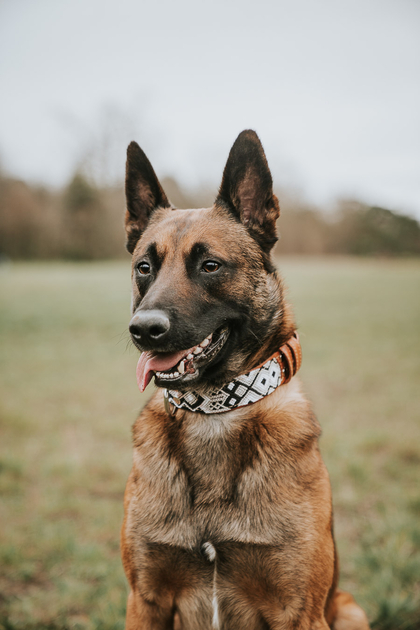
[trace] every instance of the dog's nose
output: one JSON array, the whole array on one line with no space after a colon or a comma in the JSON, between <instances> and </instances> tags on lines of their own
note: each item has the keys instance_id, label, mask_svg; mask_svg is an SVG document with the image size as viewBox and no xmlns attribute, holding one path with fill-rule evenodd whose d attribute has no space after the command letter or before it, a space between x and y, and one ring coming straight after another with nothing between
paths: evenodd
<instances>
[{"instance_id":1,"label":"dog's nose","mask_svg":"<svg viewBox=\"0 0 420 630\"><path fill-rule=\"evenodd\" d=\"M138 311L131 320L129 326L129 330L131 334L137 341L150 342L163 341L164 336L170 330L170 321L168 317L163 311L157 310L145 310L143 311Z\"/></svg>"}]
</instances>

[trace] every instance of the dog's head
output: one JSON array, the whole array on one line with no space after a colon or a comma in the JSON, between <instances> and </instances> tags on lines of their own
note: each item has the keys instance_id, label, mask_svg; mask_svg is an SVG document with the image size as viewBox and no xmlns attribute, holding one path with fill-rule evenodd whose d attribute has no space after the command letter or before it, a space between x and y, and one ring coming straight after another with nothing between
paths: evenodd
<instances>
[{"instance_id":1,"label":"dog's head","mask_svg":"<svg viewBox=\"0 0 420 630\"><path fill-rule=\"evenodd\" d=\"M126 184L127 209L126 216L127 248L132 255L133 309L130 331L134 345L142 351L137 370L139 386L143 390L154 375L158 386L184 391L188 389L200 390L221 385L258 364L279 347L291 333L292 323L285 310L280 282L270 259L270 252L276 240L276 221L279 215L279 205L272 188L272 179L262 146L255 131L244 131L239 135L230 152L217 198L212 208L188 210L175 209L170 204L147 157L134 141L128 146Z\"/></svg>"}]
</instances>

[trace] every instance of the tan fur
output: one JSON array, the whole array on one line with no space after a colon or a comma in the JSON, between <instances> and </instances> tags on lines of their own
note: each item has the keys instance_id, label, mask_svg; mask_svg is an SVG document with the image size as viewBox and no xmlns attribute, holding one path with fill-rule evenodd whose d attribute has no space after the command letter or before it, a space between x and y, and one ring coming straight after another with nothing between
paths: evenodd
<instances>
[{"instance_id":1,"label":"tan fur","mask_svg":"<svg viewBox=\"0 0 420 630\"><path fill-rule=\"evenodd\" d=\"M165 412L162 389L157 391L133 426L134 457L132 470L126 487L124 520L121 536L122 560L131 590L127 607L126 630L369 630L367 618L350 595L337 589L338 562L333 539L332 504L328 474L318 449L319 425L303 392L297 376L258 402L223 413L208 415L178 410L173 417ZM128 245L133 254L133 309L176 308L178 322L189 322L195 312L199 321L210 303L225 304L232 300L248 313L252 326L244 345L236 344L217 369L216 380L223 369L224 383L260 364L290 338L295 328L290 308L284 300L282 284L267 257L275 234L278 203L271 190L271 178L255 132L245 132L237 139L255 152L254 167L236 171L239 159L233 146L215 207L201 210L175 210L168 206L149 163L137 145L128 148L151 179L159 203L152 212L153 203L137 192L132 163L127 168L128 200L131 204L127 220ZM204 240L210 259L219 257L225 262L225 271L208 290L188 268L188 258L196 245ZM156 260L152 286L137 281L136 267L153 249ZM189 348L214 330L197 329L202 337L187 341ZM232 193L236 206L236 218L228 203ZM263 331L261 340L251 333ZM136 177L143 178L140 165ZM205 390L205 380L198 385Z\"/></svg>"},{"instance_id":2,"label":"tan fur","mask_svg":"<svg viewBox=\"0 0 420 630\"><path fill-rule=\"evenodd\" d=\"M277 298L282 284L277 275L268 276L264 270L258 246L240 224L216 206L212 208L187 210L174 210L168 207L156 210L133 254L133 301L140 299L138 288L134 279L134 268L136 263L151 242L156 243L158 253L165 259L151 295L145 297L142 303L145 308L151 299L155 303L176 291L178 302L186 308L195 290L185 272L184 259L194 243L204 240L210 244L214 254L235 261L235 281L227 283L220 291L220 299L241 299L253 305L254 310L264 319L269 303ZM254 356L248 357L240 353L230 358L227 364L232 378L240 372L244 372L257 365L281 346L291 335L294 329L294 324L291 310L287 303L282 303L281 308L278 308L270 324L272 333ZM252 270L252 285L249 280L250 266Z\"/></svg>"},{"instance_id":3,"label":"tan fur","mask_svg":"<svg viewBox=\"0 0 420 630\"><path fill-rule=\"evenodd\" d=\"M218 571L221 606L225 606L229 629L290 628L327 628L324 611L327 594L333 581L334 547L331 532L331 497L328 475L318 450L317 439L320 431L296 379L256 404L214 417L178 411L176 418L168 417L163 407L162 392L158 391L134 425L134 462L126 492L125 517L122 533L123 563L132 589L127 614L127 628L173 628L175 610L184 629L211 628L211 590L213 567L200 553L200 544L210 540L225 563ZM365 630L368 626L364 612L340 593L333 601L335 610L332 626L336 630ZM250 450L255 447L252 464Z\"/></svg>"}]
</instances>

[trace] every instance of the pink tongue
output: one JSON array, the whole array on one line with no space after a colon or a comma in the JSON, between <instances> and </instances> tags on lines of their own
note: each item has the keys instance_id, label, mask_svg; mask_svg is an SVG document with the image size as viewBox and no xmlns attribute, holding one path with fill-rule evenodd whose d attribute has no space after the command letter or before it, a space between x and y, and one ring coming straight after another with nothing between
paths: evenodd
<instances>
[{"instance_id":1,"label":"pink tongue","mask_svg":"<svg viewBox=\"0 0 420 630\"><path fill-rule=\"evenodd\" d=\"M136 371L137 381L140 391L143 392L149 383L155 371L166 371L178 364L180 360L184 358L191 350L184 350L176 353L163 353L143 352L140 357L138 362Z\"/></svg>"}]
</instances>

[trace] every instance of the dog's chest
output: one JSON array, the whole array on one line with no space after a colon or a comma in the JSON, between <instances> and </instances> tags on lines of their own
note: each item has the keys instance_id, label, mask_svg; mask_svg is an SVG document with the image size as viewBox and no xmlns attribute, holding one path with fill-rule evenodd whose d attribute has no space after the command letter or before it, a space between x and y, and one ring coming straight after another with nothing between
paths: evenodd
<instances>
[{"instance_id":1,"label":"dog's chest","mask_svg":"<svg viewBox=\"0 0 420 630\"><path fill-rule=\"evenodd\" d=\"M201 417L183 427L180 465L186 473L193 503L195 507L204 506L214 502L219 503L233 501L237 488L237 484L242 473L242 469L252 464L252 455L248 453L238 453L239 443L235 424L222 416L215 417L210 415ZM247 458L248 462L243 462L244 456Z\"/></svg>"},{"instance_id":2,"label":"dog's chest","mask_svg":"<svg viewBox=\"0 0 420 630\"><path fill-rule=\"evenodd\" d=\"M288 499L288 492L282 492L281 461L274 462L257 442L251 429L239 430L237 421L229 419L226 413L222 420L211 417L202 417L199 422L186 423L177 431L178 439L171 454L158 450L152 451L146 446L136 448L135 465L139 473L138 489L130 504L131 528L135 534L154 544L171 544L187 549L199 549L204 542L209 541L215 544L231 541L249 544L268 545L280 545L293 536L299 521L307 517L304 506L300 506L299 514Z\"/></svg>"}]
</instances>

